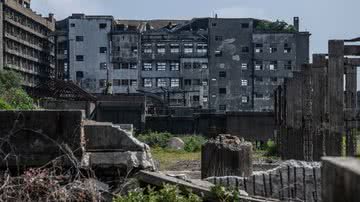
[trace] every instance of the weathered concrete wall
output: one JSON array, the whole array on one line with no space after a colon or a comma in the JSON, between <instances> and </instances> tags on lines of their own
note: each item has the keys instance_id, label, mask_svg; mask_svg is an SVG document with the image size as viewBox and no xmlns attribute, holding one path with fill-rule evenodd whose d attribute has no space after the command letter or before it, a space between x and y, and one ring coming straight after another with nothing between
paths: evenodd
<instances>
[{"instance_id":1,"label":"weathered concrete wall","mask_svg":"<svg viewBox=\"0 0 360 202\"><path fill-rule=\"evenodd\" d=\"M258 112L254 112L250 113L246 112L235 112L231 113L226 113L226 129L227 133L236 136L241 137L249 141L266 141L273 138L275 128L274 117L274 113Z\"/></svg>"},{"instance_id":2,"label":"weathered concrete wall","mask_svg":"<svg viewBox=\"0 0 360 202\"><path fill-rule=\"evenodd\" d=\"M245 191L250 195L255 196L261 196L280 199L282 201L298 201L296 200L312 202L321 201L321 185L322 175L320 171L321 164L316 162L311 163L298 161L286 161L276 168L263 172L255 172L252 176L244 178L236 176L218 177L209 177L207 180L215 184L231 187L235 187ZM342 199L337 201L343 201Z\"/></svg>"},{"instance_id":3,"label":"weathered concrete wall","mask_svg":"<svg viewBox=\"0 0 360 202\"><path fill-rule=\"evenodd\" d=\"M359 184L360 180L360 160L353 158L338 158L326 157L322 159L323 166L321 171L323 176L322 183L322 200L328 202L336 202L340 201L347 202L355 202L359 201L360 197L360 188Z\"/></svg>"},{"instance_id":4,"label":"weathered concrete wall","mask_svg":"<svg viewBox=\"0 0 360 202\"><path fill-rule=\"evenodd\" d=\"M95 109L95 103L84 101L69 101L47 100L43 100L45 101L41 101L40 106L43 108L53 110L84 110L87 118L88 118Z\"/></svg>"},{"instance_id":5,"label":"weathered concrete wall","mask_svg":"<svg viewBox=\"0 0 360 202\"><path fill-rule=\"evenodd\" d=\"M7 162L9 167L14 167L18 164L25 167L37 166L41 166L58 157L64 154L61 149L61 144L67 144L74 153L77 158L80 159L82 155L81 143L82 129L82 120L84 116L83 111L73 111L40 110L36 111L0 111L0 126L1 148L3 152L0 157L1 159L0 166L5 167ZM11 154L10 156L6 157L7 154Z\"/></svg>"}]
</instances>

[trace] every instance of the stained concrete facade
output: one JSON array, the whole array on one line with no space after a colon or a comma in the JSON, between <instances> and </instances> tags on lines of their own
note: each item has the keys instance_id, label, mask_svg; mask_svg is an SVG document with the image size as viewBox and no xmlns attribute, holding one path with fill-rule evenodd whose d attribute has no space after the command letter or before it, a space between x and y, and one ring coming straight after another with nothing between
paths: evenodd
<instances>
[{"instance_id":1,"label":"stained concrete facade","mask_svg":"<svg viewBox=\"0 0 360 202\"><path fill-rule=\"evenodd\" d=\"M87 16L83 14L74 14L63 21L58 23L58 31L60 40L58 42L59 47L64 47L63 54L57 56L59 59L65 62L58 62L64 66L66 78L77 83L86 90L92 93L101 93L105 90L107 82L111 81L113 76L111 59L110 55L111 51L110 41L110 33L112 28L113 16Z\"/></svg>"},{"instance_id":2,"label":"stained concrete facade","mask_svg":"<svg viewBox=\"0 0 360 202\"><path fill-rule=\"evenodd\" d=\"M104 45L107 37L110 50L108 67L110 71L109 81L112 85L112 93L117 94L126 94L141 93L157 97L166 106L191 107L195 108L208 109L219 112L234 111L273 111L273 90L287 78L292 77L292 72L298 71L301 64L308 63L309 57L309 32L298 32L298 18L294 18L295 30L262 30L257 27L261 20L246 18L225 19L221 18L195 18L189 21L165 20L150 20L146 21L126 20L115 20L107 34L94 31L87 38L93 39L98 38L91 46L99 42L96 46ZM98 63L104 62L95 55L85 57L83 62L76 62L67 66L72 81L80 80L73 77L77 69L83 69L85 63L89 71L82 74L83 78L78 82L92 93L101 93L103 89L99 82L103 84L106 79L105 71L96 67ZM83 44L75 47L69 46L68 50L70 58L75 58L77 53L84 50L88 53L95 48L86 46L88 42L84 41ZM74 15L66 20L81 18L84 27L78 27L79 31L86 28L87 19L95 19L96 16ZM108 24L112 20L109 16ZM68 39L70 45L72 40Z\"/></svg>"},{"instance_id":3,"label":"stained concrete facade","mask_svg":"<svg viewBox=\"0 0 360 202\"><path fill-rule=\"evenodd\" d=\"M53 14L51 14L47 17L43 17L34 12L30 7L30 0L4 0L0 2L0 28L1 32L0 37L0 69L12 70L20 73L24 80L22 84L27 87L32 87L49 78L53 78L55 73L55 53L54 38L51 32L55 31L55 20Z\"/></svg>"}]
</instances>

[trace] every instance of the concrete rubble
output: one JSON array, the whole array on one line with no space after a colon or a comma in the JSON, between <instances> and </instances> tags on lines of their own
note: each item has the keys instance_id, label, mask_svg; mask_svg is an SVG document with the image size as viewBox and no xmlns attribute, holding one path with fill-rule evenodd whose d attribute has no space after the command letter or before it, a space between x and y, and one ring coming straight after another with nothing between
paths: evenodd
<instances>
[{"instance_id":1,"label":"concrete rubble","mask_svg":"<svg viewBox=\"0 0 360 202\"><path fill-rule=\"evenodd\" d=\"M236 187L247 192L249 194L253 196L259 196L275 198L282 200L286 200L299 199L305 201L321 201L321 163L317 162L307 162L291 160L282 163L276 168L266 171L255 172L249 177L226 176L224 177L212 177L205 179L208 181L218 185Z\"/></svg>"}]
</instances>

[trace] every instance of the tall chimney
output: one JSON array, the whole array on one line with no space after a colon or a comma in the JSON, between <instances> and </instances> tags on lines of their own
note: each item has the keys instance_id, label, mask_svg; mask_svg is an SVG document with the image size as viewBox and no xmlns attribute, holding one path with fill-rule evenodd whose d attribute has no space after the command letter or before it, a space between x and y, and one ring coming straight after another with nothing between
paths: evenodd
<instances>
[{"instance_id":1,"label":"tall chimney","mask_svg":"<svg viewBox=\"0 0 360 202\"><path fill-rule=\"evenodd\" d=\"M299 31L299 17L294 17L293 21L293 25L296 31Z\"/></svg>"}]
</instances>

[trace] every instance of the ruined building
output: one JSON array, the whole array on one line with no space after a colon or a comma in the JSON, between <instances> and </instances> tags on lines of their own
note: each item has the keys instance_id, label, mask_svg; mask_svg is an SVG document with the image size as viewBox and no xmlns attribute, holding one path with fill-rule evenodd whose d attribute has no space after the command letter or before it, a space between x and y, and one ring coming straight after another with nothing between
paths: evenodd
<instances>
[{"instance_id":1,"label":"ruined building","mask_svg":"<svg viewBox=\"0 0 360 202\"><path fill-rule=\"evenodd\" d=\"M177 106L207 109L221 112L230 111L273 111L273 90L287 78L292 77L294 71L298 71L301 64L308 63L309 57L309 32L299 32L299 19L294 17L294 26L279 22L275 23L254 19L196 18L190 21L174 20L150 20L146 21L128 20L114 20L109 16L88 16L75 14L57 24L58 42L58 52L67 52L66 58L58 54L58 61L62 66L58 69L65 69L65 78L78 82L82 87L93 93L100 93L104 92L106 82L112 83L112 90L114 94L130 94L139 93L156 96L169 106ZM101 29L100 24L106 24L106 29ZM92 26L91 30L85 30L86 26ZM105 22L96 21L101 19Z\"/></svg>"},{"instance_id":2,"label":"ruined building","mask_svg":"<svg viewBox=\"0 0 360 202\"><path fill-rule=\"evenodd\" d=\"M0 37L0 69L8 69L13 70L21 74L24 79L23 85L27 87L33 87L42 81L54 76L55 70L55 55L54 38L52 32L55 31L55 20L52 14L45 18L33 11L30 7L31 0L0 0L0 26L1 30Z\"/></svg>"}]
</instances>

